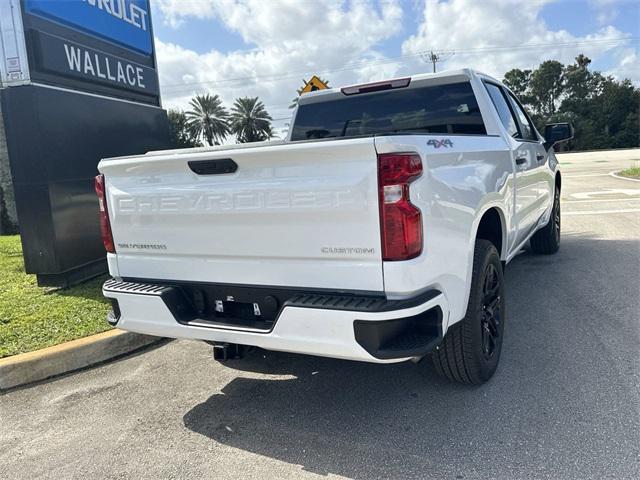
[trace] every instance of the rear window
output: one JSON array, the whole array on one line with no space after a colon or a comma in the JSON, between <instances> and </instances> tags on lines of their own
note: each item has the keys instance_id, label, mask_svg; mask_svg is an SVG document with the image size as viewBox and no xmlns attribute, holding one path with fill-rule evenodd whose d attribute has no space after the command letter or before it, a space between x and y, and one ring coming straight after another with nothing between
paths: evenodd
<instances>
[{"instance_id":1,"label":"rear window","mask_svg":"<svg viewBox=\"0 0 640 480\"><path fill-rule=\"evenodd\" d=\"M363 136L379 134L407 133L460 134L487 134L470 82L452 84L408 89L398 89L378 93L347 96L337 99L300 106L296 116L291 139L298 140Z\"/></svg>"}]
</instances>

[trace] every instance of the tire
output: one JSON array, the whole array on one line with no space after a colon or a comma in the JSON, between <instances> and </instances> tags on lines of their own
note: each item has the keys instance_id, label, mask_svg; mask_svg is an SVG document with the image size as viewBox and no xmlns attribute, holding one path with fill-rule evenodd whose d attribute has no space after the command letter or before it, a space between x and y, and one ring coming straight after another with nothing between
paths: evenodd
<instances>
[{"instance_id":1,"label":"tire","mask_svg":"<svg viewBox=\"0 0 640 480\"><path fill-rule=\"evenodd\" d=\"M547 225L534 234L530 240L531 249L534 253L541 254L555 254L559 249L560 243L561 223L560 200L560 190L556 187L554 195L554 201L551 216Z\"/></svg>"},{"instance_id":2,"label":"tire","mask_svg":"<svg viewBox=\"0 0 640 480\"><path fill-rule=\"evenodd\" d=\"M503 271L499 255L494 245L486 240L478 239L475 244L471 289L466 314L463 320L450 327L442 342L433 352L431 357L436 370L441 375L449 379L466 384L481 384L489 380L496 371L501 353L504 325L506 318Z\"/></svg>"}]
</instances>

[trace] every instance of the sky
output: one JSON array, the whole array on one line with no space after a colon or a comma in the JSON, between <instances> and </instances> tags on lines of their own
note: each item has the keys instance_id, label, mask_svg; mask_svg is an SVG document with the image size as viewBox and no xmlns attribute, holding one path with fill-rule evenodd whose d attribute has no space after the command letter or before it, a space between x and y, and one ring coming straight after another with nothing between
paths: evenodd
<instances>
[{"instance_id":1,"label":"sky","mask_svg":"<svg viewBox=\"0 0 640 480\"><path fill-rule=\"evenodd\" d=\"M437 64L438 70L470 67L500 78L511 68L534 68L543 60L554 59L570 64L580 52L592 58L592 68L621 79L629 78L640 86L640 0L161 0L151 0L154 31L163 107L188 109L188 101L196 94L218 94L228 108L240 96L260 97L273 119L277 132L282 132L292 113L288 106L305 80L315 73L335 87L421 73L430 72L433 65L426 61L425 52L434 51L443 59Z\"/></svg>"}]
</instances>

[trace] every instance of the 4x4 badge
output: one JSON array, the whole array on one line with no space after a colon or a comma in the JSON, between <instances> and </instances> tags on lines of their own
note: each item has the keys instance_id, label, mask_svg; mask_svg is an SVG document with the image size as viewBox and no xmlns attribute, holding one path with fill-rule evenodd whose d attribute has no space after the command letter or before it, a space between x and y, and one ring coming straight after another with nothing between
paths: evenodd
<instances>
[{"instance_id":1,"label":"4x4 badge","mask_svg":"<svg viewBox=\"0 0 640 480\"><path fill-rule=\"evenodd\" d=\"M453 144L451 140L447 139L430 139L427 143L427 145L433 146L434 148L438 148L443 147L448 148L453 147Z\"/></svg>"}]
</instances>

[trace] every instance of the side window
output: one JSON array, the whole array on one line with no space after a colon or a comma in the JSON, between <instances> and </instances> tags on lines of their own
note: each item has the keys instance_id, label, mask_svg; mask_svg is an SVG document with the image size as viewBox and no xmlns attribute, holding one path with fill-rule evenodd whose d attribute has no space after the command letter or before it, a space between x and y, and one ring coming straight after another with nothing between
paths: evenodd
<instances>
[{"instance_id":1,"label":"side window","mask_svg":"<svg viewBox=\"0 0 640 480\"><path fill-rule=\"evenodd\" d=\"M509 92L509 96L513 107L515 112L519 119L522 130L522 138L525 140L538 140L535 130L531 121L528 116L515 97Z\"/></svg>"},{"instance_id":2,"label":"side window","mask_svg":"<svg viewBox=\"0 0 640 480\"><path fill-rule=\"evenodd\" d=\"M505 128L510 135L515 138L520 138L520 133L517 124L517 122L513 115L511 110L504 95L499 87L490 83L485 83L485 86L498 113L500 119Z\"/></svg>"}]
</instances>

